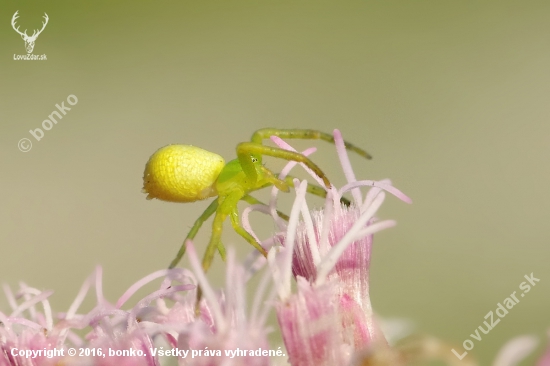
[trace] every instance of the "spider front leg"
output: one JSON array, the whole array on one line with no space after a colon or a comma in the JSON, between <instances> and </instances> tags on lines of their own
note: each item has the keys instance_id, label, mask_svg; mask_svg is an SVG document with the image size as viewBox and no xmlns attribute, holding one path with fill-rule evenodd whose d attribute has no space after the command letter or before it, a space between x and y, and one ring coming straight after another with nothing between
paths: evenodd
<instances>
[{"instance_id":1,"label":"spider front leg","mask_svg":"<svg viewBox=\"0 0 550 366\"><path fill-rule=\"evenodd\" d=\"M254 132L252 136L251 141L262 145L263 139L268 139L272 136L276 136L283 139L317 139L326 141L333 144L335 143L334 137L331 135L317 130L307 129L287 129L267 128L263 128ZM367 159L372 159L371 155L364 150L354 145L347 141L343 141L346 149L353 151Z\"/></svg>"},{"instance_id":2,"label":"spider front leg","mask_svg":"<svg viewBox=\"0 0 550 366\"><path fill-rule=\"evenodd\" d=\"M322 179L326 187L330 189L331 185L329 180L321 169L307 157L299 153L278 148L266 146L255 142L245 142L237 144L237 156L244 172L253 182L258 182L258 176L256 166L261 159L261 156L265 155L305 164L310 169L320 178Z\"/></svg>"},{"instance_id":3,"label":"spider front leg","mask_svg":"<svg viewBox=\"0 0 550 366\"><path fill-rule=\"evenodd\" d=\"M309 193L322 198L326 198L327 196L327 191L320 186L308 182L306 190ZM346 205L344 206L348 207L352 204L351 203L347 198L341 196L340 200L341 204ZM293 185L293 179L296 179L292 176L289 176L285 177L285 182L289 185Z\"/></svg>"}]
</instances>

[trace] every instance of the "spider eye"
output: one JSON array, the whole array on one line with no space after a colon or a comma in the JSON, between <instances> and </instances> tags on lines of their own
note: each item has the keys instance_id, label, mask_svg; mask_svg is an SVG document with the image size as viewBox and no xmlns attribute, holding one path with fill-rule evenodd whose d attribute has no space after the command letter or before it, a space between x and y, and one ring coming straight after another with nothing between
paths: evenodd
<instances>
[{"instance_id":1,"label":"spider eye","mask_svg":"<svg viewBox=\"0 0 550 366\"><path fill-rule=\"evenodd\" d=\"M255 163L259 160L253 156L251 156L252 162Z\"/></svg>"}]
</instances>

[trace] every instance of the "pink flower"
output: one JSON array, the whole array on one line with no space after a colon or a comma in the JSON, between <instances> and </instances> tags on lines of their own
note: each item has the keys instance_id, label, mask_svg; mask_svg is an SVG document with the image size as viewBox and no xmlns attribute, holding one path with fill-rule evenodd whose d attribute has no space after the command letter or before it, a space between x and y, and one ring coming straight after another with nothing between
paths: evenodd
<instances>
[{"instance_id":1,"label":"pink flower","mask_svg":"<svg viewBox=\"0 0 550 366\"><path fill-rule=\"evenodd\" d=\"M49 305L48 298L53 292L48 290L44 292L22 285L20 290L14 297L8 286L3 287L12 309L10 316L0 313L0 365L23 365L28 366L68 364L91 365L160 365L158 357L151 355L150 349L156 346L155 342L163 339L168 343L189 325L183 317L177 322L163 323L158 321L164 315L169 315L172 310L159 305L167 298L174 301L178 310L186 306L193 310L194 302L189 296L178 295L182 292L189 292L193 297L195 287L192 276L189 272L181 269L158 271L139 281L128 290L115 305L109 303L102 297L101 268L99 268L85 281L77 297L66 313L53 314ZM161 289L143 299L133 308L129 310L119 309L140 287L159 277L165 277ZM93 285L96 291L97 304L88 314L78 314L78 308ZM73 330L90 329L83 339ZM74 355L68 352L70 348L78 349L78 354ZM42 303L42 311L36 308L36 303ZM29 313L29 319L22 316L23 311ZM89 351L80 355L81 348ZM19 298L24 299L21 304L16 303ZM122 354L130 350L136 354ZM113 351L112 355L107 353L109 349Z\"/></svg>"},{"instance_id":2,"label":"pink flower","mask_svg":"<svg viewBox=\"0 0 550 366\"><path fill-rule=\"evenodd\" d=\"M290 364L296 366L317 365L321 366L344 365L348 364L350 349L342 348L346 346L342 339L342 331L346 330L342 326L342 321L337 303L329 300L334 297L334 286L328 285L313 287L303 278L299 276L297 293L292 295L284 301L278 302L276 306L277 315L285 343L290 359Z\"/></svg>"},{"instance_id":3,"label":"pink flower","mask_svg":"<svg viewBox=\"0 0 550 366\"><path fill-rule=\"evenodd\" d=\"M54 327L51 308L47 298L51 295L51 291L42 292L37 289L29 287L22 283L18 292L14 296L9 287L4 286L4 290L12 311L9 316L0 311L0 365L43 366L56 365L62 358L62 354L54 350L60 346L59 330L63 328ZM41 312L35 307L41 303L43 311ZM28 312L29 319L23 317L23 312ZM22 300L19 305L18 300Z\"/></svg>"},{"instance_id":4,"label":"pink flower","mask_svg":"<svg viewBox=\"0 0 550 366\"><path fill-rule=\"evenodd\" d=\"M389 181L356 181L347 156L343 140L339 132L335 131L334 136L340 159L349 183L338 191L333 187L328 191L324 208L310 213L305 198L307 183L295 181L297 196L291 213L286 232L275 236L275 241L281 242L286 249L278 255L273 248L268 256L278 290L280 303L277 304L277 314L292 366L348 364L353 353L375 345L385 344L385 337L374 321L369 294L369 272L372 234L396 224L392 220L378 222L374 216L385 198L384 189L408 203L410 199L392 186ZM340 205L340 199L346 190L352 190L355 203L349 208ZM298 294L291 294L290 278L292 274L298 279ZM361 186L373 187L363 200L359 190ZM272 138L281 148L291 149L289 145L278 139ZM288 174L288 165L282 174ZM298 220L301 212L302 220Z\"/></svg>"},{"instance_id":5,"label":"pink flower","mask_svg":"<svg viewBox=\"0 0 550 366\"><path fill-rule=\"evenodd\" d=\"M227 260L226 285L223 292L216 293L208 282L197 257L193 244L189 241L186 246L190 262L203 292L203 309L207 307L211 314L212 320L211 324L201 321L195 321L186 332L181 333L178 341L179 347L204 352L191 360L181 360L180 365L207 366L221 365L234 366L270 366L270 357L262 355L261 351L270 349L267 340L267 331L265 324L268 309L262 308L260 301L256 301L249 318L246 311L245 269L236 263L234 251L230 248L227 253ZM265 291L261 285L257 292L261 296Z\"/></svg>"}]
</instances>

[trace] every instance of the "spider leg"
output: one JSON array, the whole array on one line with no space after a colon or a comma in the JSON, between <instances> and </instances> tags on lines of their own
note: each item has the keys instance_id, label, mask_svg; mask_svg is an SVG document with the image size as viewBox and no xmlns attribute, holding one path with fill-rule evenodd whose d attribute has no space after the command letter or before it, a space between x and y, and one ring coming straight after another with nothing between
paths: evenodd
<instances>
[{"instance_id":1,"label":"spider leg","mask_svg":"<svg viewBox=\"0 0 550 366\"><path fill-rule=\"evenodd\" d=\"M248 177L253 181L257 181L258 177L255 166L256 160L260 160L262 155L270 156L287 160L294 161L305 164L309 168L318 176L322 179L326 187L330 189L331 183L321 169L307 157L299 153L286 150L274 147L270 147L253 142L244 142L237 145L237 154L243 170Z\"/></svg>"},{"instance_id":2,"label":"spider leg","mask_svg":"<svg viewBox=\"0 0 550 366\"><path fill-rule=\"evenodd\" d=\"M198 318L201 314L201 307L202 291L202 287L198 286L197 287L197 297L195 301L195 316ZM220 240L219 242L218 240L218 253L219 251L223 261L225 262L225 248ZM204 269L204 259L203 262L202 266Z\"/></svg>"},{"instance_id":3,"label":"spider leg","mask_svg":"<svg viewBox=\"0 0 550 366\"><path fill-rule=\"evenodd\" d=\"M175 258L173 259L168 268L170 269L175 268L185 254L186 250L186 246L185 244L187 240L192 240L196 235L206 220L208 220L217 209L219 205L218 200L214 200L196 220L194 224L189 232L186 237ZM241 199L251 204L259 204L266 205L260 201L249 195L245 195ZM223 260L225 261L225 248L220 240L217 248ZM289 220L289 216L277 210L277 214L284 220L287 221Z\"/></svg>"},{"instance_id":4,"label":"spider leg","mask_svg":"<svg viewBox=\"0 0 550 366\"><path fill-rule=\"evenodd\" d=\"M308 183L306 191L311 194L315 195L322 198L326 198L327 194L327 191L323 188L315 184L309 183ZM340 200L341 203L347 207L349 207L351 203L347 198L343 197ZM286 179L285 180L288 185L294 185L293 181L294 177L292 176L288 176L284 178Z\"/></svg>"},{"instance_id":5,"label":"spider leg","mask_svg":"<svg viewBox=\"0 0 550 366\"><path fill-rule=\"evenodd\" d=\"M263 188L271 184L281 191L288 193L290 190L290 186L293 186L293 182L289 184L288 181L286 182L280 179L270 170L266 168L262 165L260 165L259 168L262 171L264 179L268 181L269 184L265 184L260 187Z\"/></svg>"},{"instance_id":6,"label":"spider leg","mask_svg":"<svg viewBox=\"0 0 550 366\"><path fill-rule=\"evenodd\" d=\"M307 188L307 192L322 198L326 198L327 194L325 189L315 184L308 183ZM251 195L244 195L241 199L246 202L253 205L256 204L265 206L269 206ZM277 215L284 220L288 222L289 220L289 216L281 211L277 210ZM347 198L341 196L340 202L347 207L350 207L351 203ZM290 186L294 184L293 182L294 176L286 176L285 179L286 184ZM257 190L271 186L271 182L262 186Z\"/></svg>"},{"instance_id":7,"label":"spider leg","mask_svg":"<svg viewBox=\"0 0 550 366\"><path fill-rule=\"evenodd\" d=\"M307 129L286 129L266 128L256 130L252 136L251 141L262 145L263 140L269 138L274 135L284 139L284 138L291 139L319 139L334 144L334 137L330 134L325 133L317 130ZM368 159L372 159L371 155L364 150L344 140L345 148L362 156Z\"/></svg>"},{"instance_id":8,"label":"spider leg","mask_svg":"<svg viewBox=\"0 0 550 366\"><path fill-rule=\"evenodd\" d=\"M203 271L206 273L211 265L217 248L220 253L225 253L225 249L220 250L220 246L224 246L221 242L221 236L223 228L223 224L228 214L223 213L218 209L216 212L212 226L212 234L208 245L206 249L204 254L202 263Z\"/></svg>"},{"instance_id":9,"label":"spider leg","mask_svg":"<svg viewBox=\"0 0 550 366\"><path fill-rule=\"evenodd\" d=\"M219 252L221 257L224 262L226 261L226 252L225 247L222 242L221 240L220 240L217 247L218 251Z\"/></svg>"},{"instance_id":10,"label":"spider leg","mask_svg":"<svg viewBox=\"0 0 550 366\"><path fill-rule=\"evenodd\" d=\"M231 222L235 231L249 242L265 256L267 256L265 249L247 232L242 227L238 219L237 203L245 197L237 191L224 198L222 202L217 204L214 209L215 214L212 226L212 234L210 240L203 257L202 266L204 273L207 273L213 261L217 249L221 256L225 262L226 254L225 248L221 240L221 236L223 228L223 224L228 215L231 217ZM199 286L197 290L197 296L195 304L195 312L196 316L200 316L200 301L202 297L202 288ZM212 214L211 212L208 217Z\"/></svg>"},{"instance_id":11,"label":"spider leg","mask_svg":"<svg viewBox=\"0 0 550 366\"><path fill-rule=\"evenodd\" d=\"M268 205L259 200L254 197L249 195L245 195L242 199L244 201L248 203L253 205L256 204L265 206L269 206ZM287 222L289 221L289 216L277 210L277 215Z\"/></svg>"},{"instance_id":12,"label":"spider leg","mask_svg":"<svg viewBox=\"0 0 550 366\"><path fill-rule=\"evenodd\" d=\"M223 259L225 258L225 248L221 241L221 236L225 219L229 216L234 230L265 256L267 256L267 252L265 250L241 225L238 216L237 204L244 196L239 190L223 198L223 201L219 203L212 226L212 234L204 255L202 265L204 272L206 273L211 265L217 248Z\"/></svg>"},{"instance_id":13,"label":"spider leg","mask_svg":"<svg viewBox=\"0 0 550 366\"><path fill-rule=\"evenodd\" d=\"M199 317L201 313L200 306L200 302L202 298L203 293L202 288L201 286L197 286L197 289L195 305L195 313L196 317ZM221 256L223 261L227 260L226 259L226 253L225 248L222 243L220 239L218 242L217 248ZM207 256L206 252L203 260L203 262L202 267L206 274L206 269L204 268L209 268L210 265L213 259L214 253L215 250L212 250L210 261L207 266L205 266L206 254ZM223 224L224 219L221 223ZM209 245L207 249L211 246Z\"/></svg>"},{"instance_id":14,"label":"spider leg","mask_svg":"<svg viewBox=\"0 0 550 366\"><path fill-rule=\"evenodd\" d=\"M236 206L230 216L230 220L233 227L235 231L251 244L255 248L265 257L267 257L267 251L256 241L257 240L243 228L240 223L237 207Z\"/></svg>"},{"instance_id":15,"label":"spider leg","mask_svg":"<svg viewBox=\"0 0 550 366\"><path fill-rule=\"evenodd\" d=\"M326 198L327 194L326 190L320 186L308 182L306 190L309 193L317 196L322 198ZM243 200L251 204L255 204L268 205L264 203L251 196L247 195L248 196L243 197ZM283 179L289 186L293 186L293 179L296 178L292 176L288 176ZM351 204L350 200L344 197L341 197L340 202L347 207L350 207ZM279 211L277 211L278 214L283 220L288 221L288 215L285 214ZM271 186L271 182L258 188L258 190L264 188Z\"/></svg>"},{"instance_id":16,"label":"spider leg","mask_svg":"<svg viewBox=\"0 0 550 366\"><path fill-rule=\"evenodd\" d=\"M171 269L177 266L181 259L185 253L186 249L186 244L187 240L192 240L194 238L204 222L217 210L218 206L218 201L217 199L212 202L200 216L196 220L194 224L186 237L175 258L170 264L168 268Z\"/></svg>"}]
</instances>

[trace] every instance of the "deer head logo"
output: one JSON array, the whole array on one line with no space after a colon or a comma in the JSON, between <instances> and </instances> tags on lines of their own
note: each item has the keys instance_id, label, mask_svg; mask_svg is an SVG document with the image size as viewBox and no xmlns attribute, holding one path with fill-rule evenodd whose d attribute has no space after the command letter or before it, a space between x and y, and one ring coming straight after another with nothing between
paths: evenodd
<instances>
[{"instance_id":1,"label":"deer head logo","mask_svg":"<svg viewBox=\"0 0 550 366\"><path fill-rule=\"evenodd\" d=\"M34 30L33 34L30 36L27 35L26 30L23 32L19 31L19 25L16 29L16 19L19 18L17 10L12 18L11 24L14 30L19 34L20 34L25 43L25 47L28 54L32 53L35 45L35 42L40 33L43 31L47 24L49 19L46 12L44 16L45 21L42 24L42 29L38 30Z\"/></svg>"}]
</instances>

